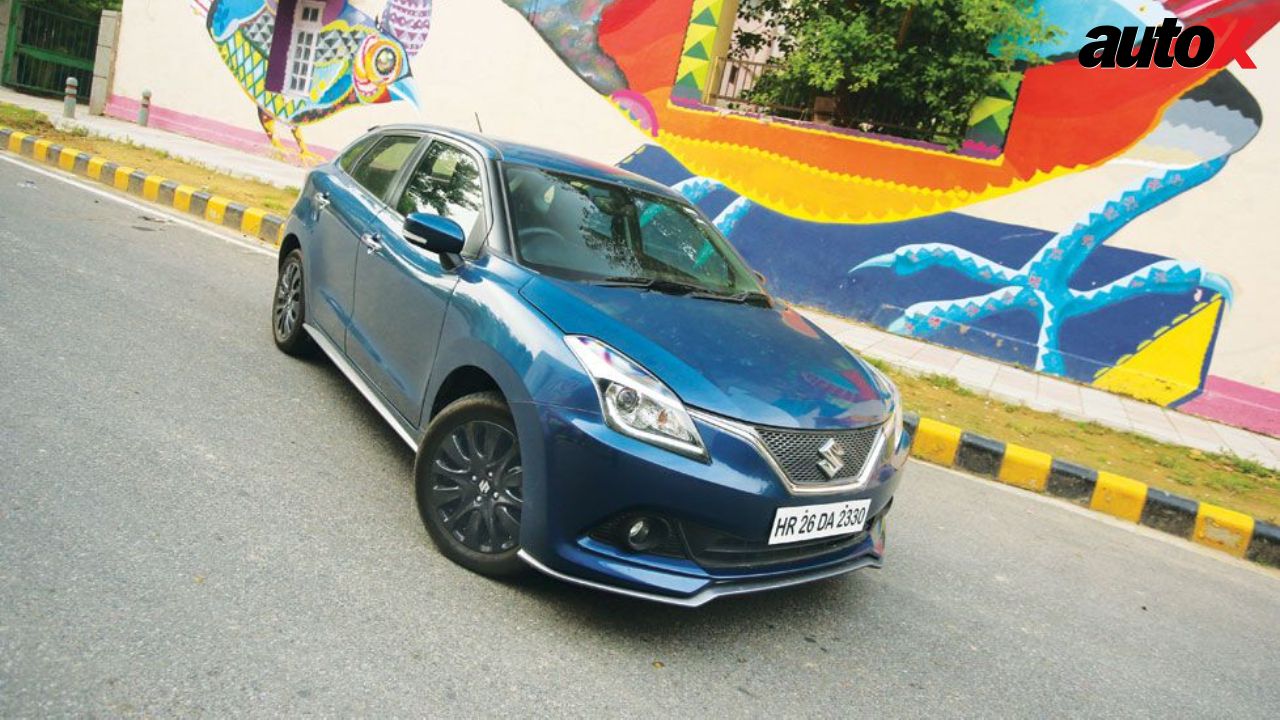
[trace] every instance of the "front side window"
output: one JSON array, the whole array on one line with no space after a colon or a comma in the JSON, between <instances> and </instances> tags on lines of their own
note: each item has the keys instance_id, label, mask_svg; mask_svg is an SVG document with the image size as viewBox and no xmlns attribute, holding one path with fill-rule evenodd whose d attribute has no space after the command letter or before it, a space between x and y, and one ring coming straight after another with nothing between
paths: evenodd
<instances>
[{"instance_id":1,"label":"front side window","mask_svg":"<svg viewBox=\"0 0 1280 720\"><path fill-rule=\"evenodd\" d=\"M679 283L712 292L730 294L763 292L752 273L714 227L693 207L678 200L642 192L618 185L548 172L531 167L507 165L506 186L519 259L527 265L549 275L579 280L631 279Z\"/></svg>"},{"instance_id":2,"label":"front side window","mask_svg":"<svg viewBox=\"0 0 1280 720\"><path fill-rule=\"evenodd\" d=\"M428 213L454 220L471 236L481 218L483 205L479 167L471 156L456 147L442 141L437 140L432 142L410 177L404 192L396 205L396 211L405 216L414 213Z\"/></svg>"},{"instance_id":3,"label":"front side window","mask_svg":"<svg viewBox=\"0 0 1280 720\"><path fill-rule=\"evenodd\" d=\"M421 139L415 136L389 136L379 139L377 144L360 158L350 173L353 179L371 193L380 199L386 197L397 175Z\"/></svg>"}]
</instances>

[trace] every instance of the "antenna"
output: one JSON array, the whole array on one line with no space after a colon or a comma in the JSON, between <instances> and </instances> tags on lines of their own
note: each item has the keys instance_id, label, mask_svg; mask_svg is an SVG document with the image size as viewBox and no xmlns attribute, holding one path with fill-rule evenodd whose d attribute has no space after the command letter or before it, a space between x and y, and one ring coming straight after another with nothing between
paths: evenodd
<instances>
[{"instance_id":1,"label":"antenna","mask_svg":"<svg viewBox=\"0 0 1280 720\"><path fill-rule=\"evenodd\" d=\"M474 112L474 114L478 131L483 134L484 131L481 122L478 112Z\"/></svg>"}]
</instances>

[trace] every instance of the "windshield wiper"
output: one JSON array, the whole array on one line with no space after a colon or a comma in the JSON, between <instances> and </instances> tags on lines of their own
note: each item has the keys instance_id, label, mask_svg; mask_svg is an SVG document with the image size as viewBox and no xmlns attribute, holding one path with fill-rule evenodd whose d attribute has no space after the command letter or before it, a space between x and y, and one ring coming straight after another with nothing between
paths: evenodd
<instances>
[{"instance_id":1,"label":"windshield wiper","mask_svg":"<svg viewBox=\"0 0 1280 720\"><path fill-rule=\"evenodd\" d=\"M608 287L632 287L670 294L683 295L693 298L723 302L742 303L772 307L771 298L766 294L754 291L746 291L738 293L717 292L699 285L666 279L622 276L615 276L589 282L590 284Z\"/></svg>"},{"instance_id":2,"label":"windshield wiper","mask_svg":"<svg viewBox=\"0 0 1280 720\"><path fill-rule=\"evenodd\" d=\"M702 291L700 286L666 279L619 276L589 282L594 285L609 287L634 287L663 293L685 295Z\"/></svg>"},{"instance_id":3,"label":"windshield wiper","mask_svg":"<svg viewBox=\"0 0 1280 720\"><path fill-rule=\"evenodd\" d=\"M724 302L741 303L757 305L768 307L772 306L769 296L763 293L751 291L746 291L734 294L730 294L701 291L689 293L689 297Z\"/></svg>"}]
</instances>

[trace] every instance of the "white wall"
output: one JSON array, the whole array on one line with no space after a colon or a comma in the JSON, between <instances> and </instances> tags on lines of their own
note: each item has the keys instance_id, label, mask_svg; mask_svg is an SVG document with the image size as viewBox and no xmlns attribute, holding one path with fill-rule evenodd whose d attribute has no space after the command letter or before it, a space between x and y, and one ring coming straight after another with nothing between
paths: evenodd
<instances>
[{"instance_id":1,"label":"white wall","mask_svg":"<svg viewBox=\"0 0 1280 720\"><path fill-rule=\"evenodd\" d=\"M338 149L372 125L419 121L474 129L477 111L488 133L572 151L603 162L616 163L641 145L646 137L607 101L578 79L550 50L523 17L499 0L436 0L430 40L412 65L423 107L420 113L405 102L348 109L303 130L307 142ZM125 0L114 93L137 99L145 88L152 90L154 106L215 119L248 130L260 131L255 107L222 62L201 20L184 0ZM383 3L361 0L355 4L376 17ZM282 131L286 146L292 145L286 129Z\"/></svg>"}]
</instances>

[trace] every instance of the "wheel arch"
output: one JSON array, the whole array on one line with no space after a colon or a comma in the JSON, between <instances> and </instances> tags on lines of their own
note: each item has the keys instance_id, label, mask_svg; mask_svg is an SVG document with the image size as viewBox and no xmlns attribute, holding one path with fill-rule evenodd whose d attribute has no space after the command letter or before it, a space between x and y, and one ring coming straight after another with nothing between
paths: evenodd
<instances>
[{"instance_id":1,"label":"wheel arch","mask_svg":"<svg viewBox=\"0 0 1280 720\"><path fill-rule=\"evenodd\" d=\"M488 371L476 365L470 364L455 367L441 382L425 415L428 421L451 403L466 396L482 392L495 392L502 396L505 402L510 402L499 384Z\"/></svg>"},{"instance_id":2,"label":"wheel arch","mask_svg":"<svg viewBox=\"0 0 1280 720\"><path fill-rule=\"evenodd\" d=\"M441 348L437 356L423 406L422 425L426 426L437 413L451 402L473 392L494 391L500 393L509 406L530 400L518 371L491 347L467 336Z\"/></svg>"},{"instance_id":3,"label":"wheel arch","mask_svg":"<svg viewBox=\"0 0 1280 720\"><path fill-rule=\"evenodd\" d=\"M296 233L288 233L281 243L277 260L277 267L282 266L286 257L294 250L301 250L301 242Z\"/></svg>"}]
</instances>

